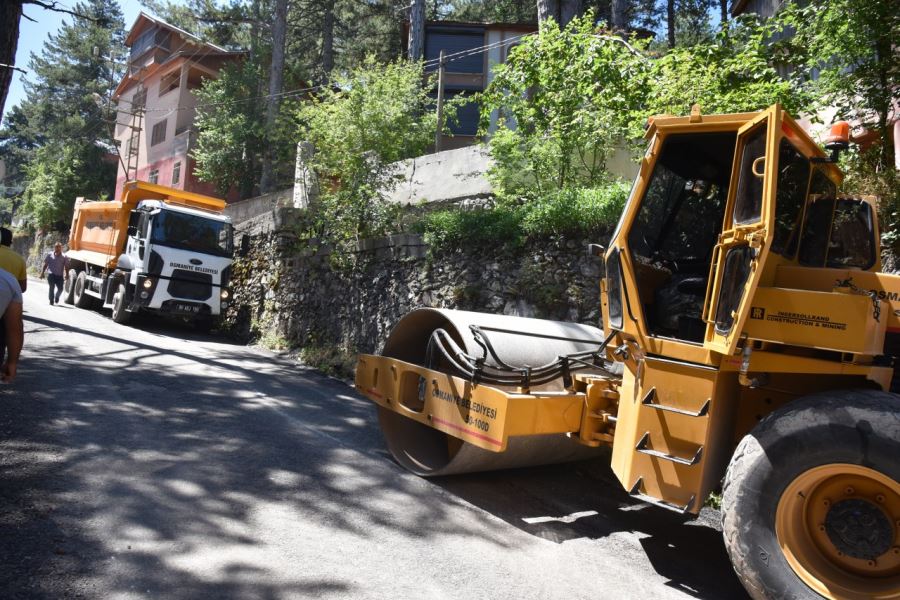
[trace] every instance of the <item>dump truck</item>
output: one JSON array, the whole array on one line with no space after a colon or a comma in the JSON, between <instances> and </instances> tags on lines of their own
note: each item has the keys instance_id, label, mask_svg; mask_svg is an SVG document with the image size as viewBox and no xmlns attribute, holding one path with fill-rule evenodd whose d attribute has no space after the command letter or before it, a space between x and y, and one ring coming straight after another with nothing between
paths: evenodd
<instances>
[{"instance_id":1,"label":"dump truck","mask_svg":"<svg viewBox=\"0 0 900 600\"><path fill-rule=\"evenodd\" d=\"M752 598L900 598L900 398L896 394L896 355L900 346L900 276L882 273L876 200L838 194L843 178L835 156L846 141L834 138L827 153L777 104L761 112L717 115L661 116L648 122L647 145L630 196L607 248L592 244L593 254L606 265L600 284L602 327L434 308L418 308L398 320L379 354L358 356L355 387L375 403L386 445L398 463L421 476L436 476L581 459L602 447L619 482L635 499L685 515L697 515L712 491L720 490L724 544L740 579Z\"/></svg>"},{"instance_id":2,"label":"dump truck","mask_svg":"<svg viewBox=\"0 0 900 600\"><path fill-rule=\"evenodd\" d=\"M233 236L230 218L222 213L226 203L220 199L140 181L125 182L121 199L113 201L94 201L79 197L75 204L69 240L69 269L64 288L65 301L80 308L110 307L112 319L119 323L126 323L132 315L143 312L187 320L203 330L209 329L228 304L230 298L229 281L233 250Z\"/></svg>"}]
</instances>

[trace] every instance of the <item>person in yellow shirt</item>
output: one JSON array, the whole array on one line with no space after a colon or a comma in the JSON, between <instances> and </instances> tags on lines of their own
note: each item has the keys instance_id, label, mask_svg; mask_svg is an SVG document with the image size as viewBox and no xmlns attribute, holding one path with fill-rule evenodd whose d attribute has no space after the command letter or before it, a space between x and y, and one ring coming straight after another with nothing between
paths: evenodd
<instances>
[{"instance_id":1,"label":"person in yellow shirt","mask_svg":"<svg viewBox=\"0 0 900 600\"><path fill-rule=\"evenodd\" d=\"M23 293L27 287L27 279L26 264L24 258L11 249L12 237L12 232L8 229L4 227L0 227L0 268L10 273L18 282Z\"/></svg>"}]
</instances>

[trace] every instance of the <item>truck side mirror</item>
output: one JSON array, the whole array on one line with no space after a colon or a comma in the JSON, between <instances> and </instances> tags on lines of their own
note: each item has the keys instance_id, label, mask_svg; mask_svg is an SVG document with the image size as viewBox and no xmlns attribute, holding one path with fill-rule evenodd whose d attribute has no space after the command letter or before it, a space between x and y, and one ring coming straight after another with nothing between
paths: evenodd
<instances>
[{"instance_id":1,"label":"truck side mirror","mask_svg":"<svg viewBox=\"0 0 900 600\"><path fill-rule=\"evenodd\" d=\"M127 229L127 234L129 237L133 237L137 235L138 230L137 226L131 225L129 225Z\"/></svg>"}]
</instances>

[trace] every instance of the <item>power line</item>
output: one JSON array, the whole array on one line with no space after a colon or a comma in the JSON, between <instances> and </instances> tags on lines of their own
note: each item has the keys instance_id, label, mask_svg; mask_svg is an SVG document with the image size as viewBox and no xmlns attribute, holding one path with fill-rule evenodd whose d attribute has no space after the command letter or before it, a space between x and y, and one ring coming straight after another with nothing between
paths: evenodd
<instances>
[{"instance_id":1,"label":"power line","mask_svg":"<svg viewBox=\"0 0 900 600\"><path fill-rule=\"evenodd\" d=\"M321 84L312 86L285 91L274 94L267 94L243 99L171 108L145 108L143 112L148 113L156 112L172 114L178 111L233 105L276 97L286 98L303 94L332 86L332 84ZM498 47L511 44L522 38L534 33L526 33L488 44L447 55L443 58L445 63L453 62ZM438 63L440 59L431 59L423 62L423 67L432 66ZM117 101L132 104L132 103L123 99Z\"/></svg>"}]
</instances>

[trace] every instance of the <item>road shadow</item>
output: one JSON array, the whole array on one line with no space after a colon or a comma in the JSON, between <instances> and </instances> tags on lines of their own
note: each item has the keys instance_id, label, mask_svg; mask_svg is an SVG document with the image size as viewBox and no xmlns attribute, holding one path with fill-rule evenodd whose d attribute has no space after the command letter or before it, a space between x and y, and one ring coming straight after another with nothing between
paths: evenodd
<instances>
[{"instance_id":1,"label":"road shadow","mask_svg":"<svg viewBox=\"0 0 900 600\"><path fill-rule=\"evenodd\" d=\"M425 542L434 536L459 535L511 551L504 525L484 515L462 520L450 513L468 511L458 499L429 503L434 487L386 460L372 405L342 384L312 370L247 349L223 347L173 351L145 340L123 339L27 314L28 345L14 386L0 388L0 581L0 598L128 597L205 598L365 597L368 589L349 573L306 577L301 564L295 577L279 580L267 565L242 557L242 549L263 549L253 530L263 506L291 515L280 526L290 527L291 519L326 525L330 533L349 544L374 544L384 531ZM211 548L230 549L210 559L217 567L200 573L190 563ZM51 331L71 336L73 344L39 345ZM190 371L171 368L171 364L189 362L198 366ZM398 513L397 503L410 509Z\"/></svg>"},{"instance_id":2,"label":"road shadow","mask_svg":"<svg viewBox=\"0 0 900 600\"><path fill-rule=\"evenodd\" d=\"M360 545L376 544L385 531L422 542L454 535L511 554L520 550L506 523L533 537L559 543L579 539L615 538L620 532L638 533L640 548L625 542L613 547L651 565L674 588L700 598L744 598L710 512L693 522L631 501L603 460L424 480L407 473L388 458L371 403L346 386L315 371L250 349L223 344L167 347L168 340L127 339L26 314L29 344L50 332L63 332L74 341L28 351L15 387L0 388L0 566L0 598L62 598L141 595L170 598L365 597L368 590L346 572L278 581L274 568L242 556L241 548L261 550L262 542L251 533L262 506L276 507L291 516L280 523L288 529L294 520L326 524L332 536ZM199 573L189 562L210 547L229 549L212 572ZM188 371L171 366L190 363L198 367ZM435 486L446 492L435 502Z\"/></svg>"},{"instance_id":3,"label":"road shadow","mask_svg":"<svg viewBox=\"0 0 900 600\"><path fill-rule=\"evenodd\" d=\"M433 482L528 534L557 543L578 539L610 538L624 532L637 533L642 551L656 572L668 580L667 585L698 598L748 598L735 573L725 550L720 527L720 512L705 507L696 520L637 501L624 490L609 466L609 452L604 450L602 457L580 462L435 478ZM620 549L624 554L634 550L624 545Z\"/></svg>"}]
</instances>

